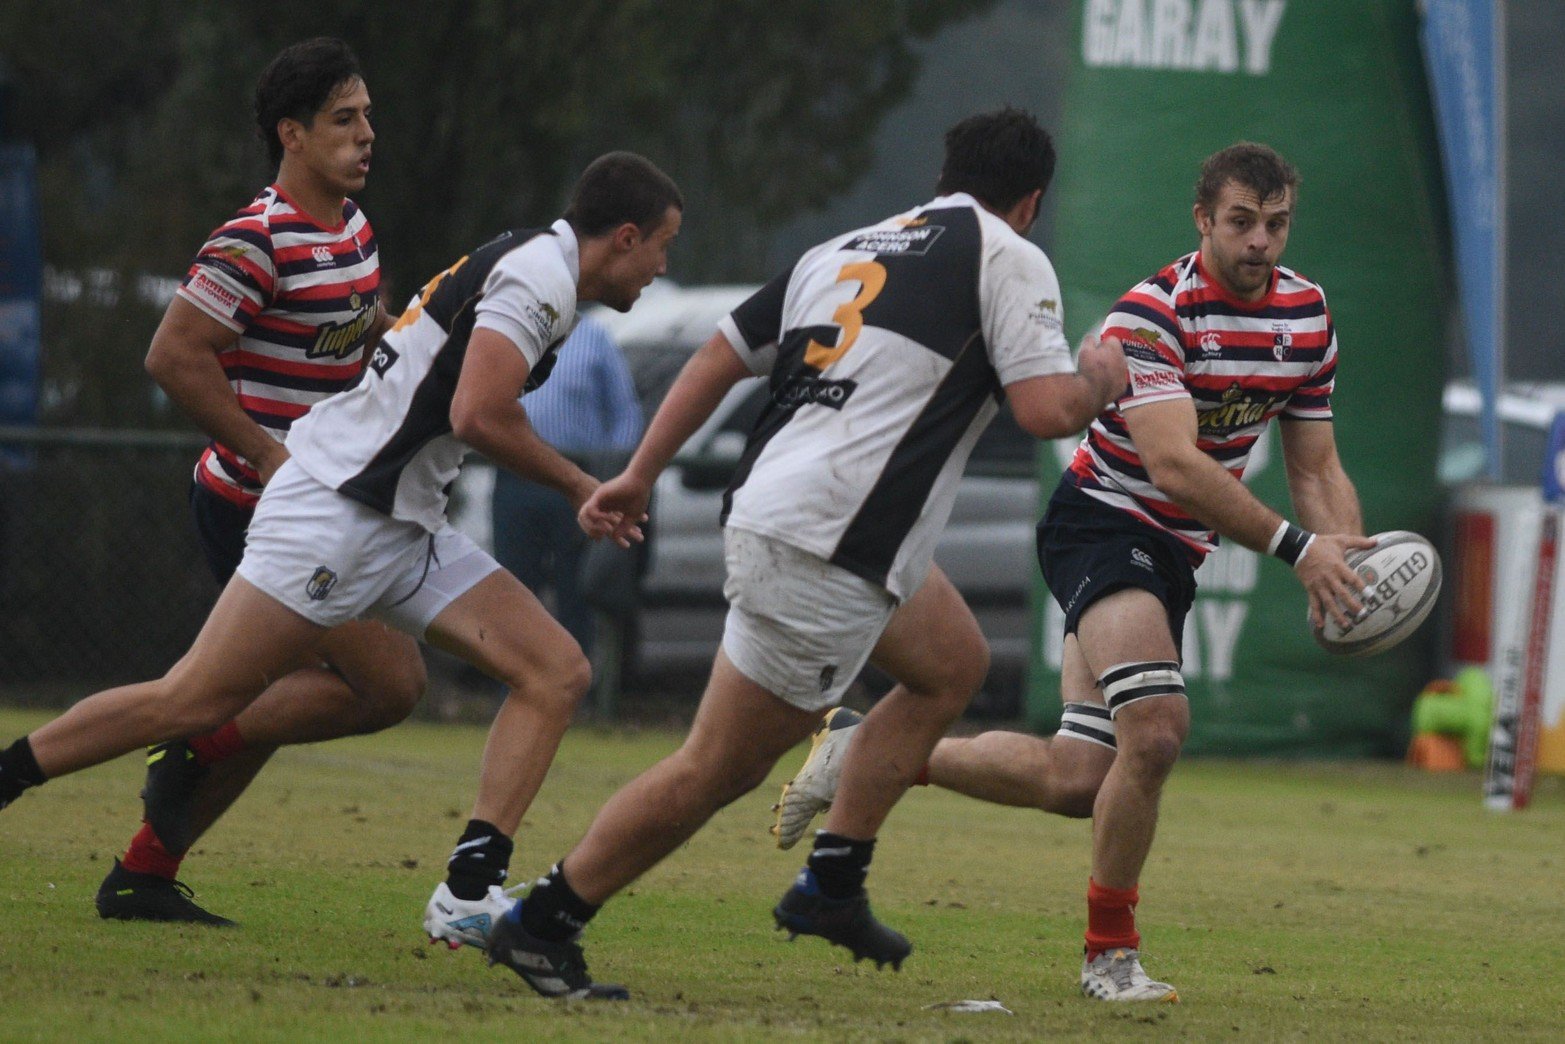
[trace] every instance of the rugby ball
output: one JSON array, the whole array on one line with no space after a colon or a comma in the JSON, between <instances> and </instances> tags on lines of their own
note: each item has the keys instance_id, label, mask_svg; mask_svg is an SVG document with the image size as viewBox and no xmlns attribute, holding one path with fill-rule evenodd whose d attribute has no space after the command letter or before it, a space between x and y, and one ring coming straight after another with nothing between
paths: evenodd
<instances>
[{"instance_id":1,"label":"rugby ball","mask_svg":"<svg viewBox=\"0 0 1565 1044\"><path fill-rule=\"evenodd\" d=\"M1365 611L1343 629L1328 615L1323 626L1314 629L1315 640L1327 651L1337 655L1360 656L1382 651L1396 645L1417 629L1433 608L1443 580L1440 558L1430 542L1414 532L1392 531L1374 535L1375 547L1348 552L1346 561L1363 579L1370 593L1361 599Z\"/></svg>"}]
</instances>

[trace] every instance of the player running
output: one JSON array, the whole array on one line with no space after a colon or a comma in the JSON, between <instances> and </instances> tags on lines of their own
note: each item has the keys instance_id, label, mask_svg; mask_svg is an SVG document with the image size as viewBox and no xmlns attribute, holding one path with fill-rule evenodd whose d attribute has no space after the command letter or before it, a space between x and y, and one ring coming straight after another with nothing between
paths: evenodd
<instances>
[{"instance_id":1,"label":"player running","mask_svg":"<svg viewBox=\"0 0 1565 1044\"><path fill-rule=\"evenodd\" d=\"M938 199L818 246L736 309L687 364L663 403L625 473L603 485L579 512L584 530L601 535L642 516L657 475L737 381L763 375L772 389L725 499L726 596L731 604L724 636L689 736L681 748L620 790L599 813L583 840L496 926L488 953L546 996L624 992L591 981L576 938L602 904L688 840L717 810L757 786L782 754L805 737L870 659L900 682L866 720L830 821L797 884L776 907L777 922L791 932L818 935L871 959L898 967L912 946L874 919L863 886L879 826L941 734L967 704L988 670L988 650L973 615L932 558L968 454L1006 397L1022 427L1045 439L1080 430L1124 385L1123 359L1112 341L1085 346L1075 368L1060 324L1058 281L1044 253L1025 239L1053 173L1053 143L1028 114L1010 109L967 119L948 132Z\"/></svg>"},{"instance_id":2,"label":"player running","mask_svg":"<svg viewBox=\"0 0 1565 1044\"><path fill-rule=\"evenodd\" d=\"M1040 565L1051 592L1065 611L1062 726L1053 740L1001 731L938 743L920 780L990 801L1094 819L1085 955L1080 984L1086 997L1115 1001L1178 1001L1174 986L1152 980L1141 965L1135 917L1139 878L1154 836L1161 791L1188 732L1189 714L1180 667L1183 624L1195 592L1194 570L1222 535L1292 565L1308 596L1311 623L1359 612L1361 583L1343 553L1366 546L1358 497L1338 458L1331 417L1338 343L1321 287L1279 264L1297 200L1298 177L1293 167L1266 146L1240 142L1209 157L1203 165L1192 212L1202 245L1122 296L1103 325L1102 335L1121 339L1131 379L1128 393L1094 420L1037 528ZM774 831L783 849L795 843L814 814L832 805L870 722L842 708L819 727L806 766L784 790ZM1254 444L1279 416L1290 492L1302 529L1256 499L1240 481Z\"/></svg>"},{"instance_id":3,"label":"player running","mask_svg":"<svg viewBox=\"0 0 1565 1044\"><path fill-rule=\"evenodd\" d=\"M490 922L511 905L501 892L514 834L590 681L590 667L577 644L525 587L446 521L447 492L469 447L524 477L558 489L579 507L598 483L535 436L518 398L547 379L555 353L574 325L578 301L600 301L623 312L666 266L666 253L681 224L682 197L668 177L640 156L612 152L584 171L566 216L544 230L506 232L431 280L374 350L360 383L320 403L291 427L288 458L266 484L248 531L243 558L189 652L163 678L90 696L0 753L0 808L30 787L152 743L203 733L243 712L335 628L368 613L465 660L509 686L486 745L474 812L426 915L426 930L450 941L484 944ZM623 536L637 535L634 523L612 518Z\"/></svg>"},{"instance_id":4,"label":"player running","mask_svg":"<svg viewBox=\"0 0 1565 1044\"><path fill-rule=\"evenodd\" d=\"M371 99L353 52L340 40L319 37L285 48L263 71L254 93L257 130L277 171L275 181L207 238L153 338L146 366L163 389L212 439L196 467L189 500L204 558L221 585L227 583L243 554L245 538L261 489L288 457L283 440L295 419L360 375L364 352L390 324L380 300L379 255L371 224L349 195L363 190L372 158ZM233 923L198 906L176 876L189 847L238 797L277 747L381 729L404 719L425 690L424 664L414 641L377 621L351 620L329 631L240 716L202 734L158 745L149 751L143 825L97 891L96 907L103 918Z\"/></svg>"}]
</instances>

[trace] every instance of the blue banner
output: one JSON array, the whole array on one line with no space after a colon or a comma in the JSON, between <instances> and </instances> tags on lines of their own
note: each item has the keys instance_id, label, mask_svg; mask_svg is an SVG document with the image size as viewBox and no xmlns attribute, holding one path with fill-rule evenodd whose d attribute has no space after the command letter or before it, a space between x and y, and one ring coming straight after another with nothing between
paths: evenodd
<instances>
[{"instance_id":1,"label":"blue banner","mask_svg":"<svg viewBox=\"0 0 1565 1044\"><path fill-rule=\"evenodd\" d=\"M1454 241L1456 272L1474 381L1482 396L1482 427L1489 478L1500 477L1500 434L1495 406L1504 371L1504 302L1503 33L1497 0L1425 0L1422 40L1440 142Z\"/></svg>"},{"instance_id":2,"label":"blue banner","mask_svg":"<svg viewBox=\"0 0 1565 1044\"><path fill-rule=\"evenodd\" d=\"M0 425L35 424L37 419L41 348L40 325L41 257L35 173L36 159L31 145L0 145Z\"/></svg>"}]
</instances>

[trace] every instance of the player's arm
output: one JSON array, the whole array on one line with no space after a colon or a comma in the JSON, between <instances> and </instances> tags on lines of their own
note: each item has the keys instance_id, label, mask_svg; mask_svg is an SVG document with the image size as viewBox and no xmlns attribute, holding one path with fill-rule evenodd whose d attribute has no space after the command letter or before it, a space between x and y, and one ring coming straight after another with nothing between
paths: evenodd
<instances>
[{"instance_id":1,"label":"player's arm","mask_svg":"<svg viewBox=\"0 0 1565 1044\"><path fill-rule=\"evenodd\" d=\"M382 336L394 326L399 316L391 314L382 304L377 310L377 315L368 332L365 339L366 352L378 343Z\"/></svg>"},{"instance_id":2,"label":"player's arm","mask_svg":"<svg viewBox=\"0 0 1565 1044\"><path fill-rule=\"evenodd\" d=\"M1124 390L1128 378L1120 341L1110 336L1100 341L1089 333L1083 340L1078 356L1076 372L1028 378L1006 385L1007 398L1017 423L1025 431L1041 439L1061 438L1080 432Z\"/></svg>"},{"instance_id":3,"label":"player's arm","mask_svg":"<svg viewBox=\"0 0 1565 1044\"><path fill-rule=\"evenodd\" d=\"M1362 511L1356 490L1342 465L1335 440L1333 424L1328 420L1291 420L1284 417L1279 424L1288 485L1295 512L1304 528L1317 532L1363 535Z\"/></svg>"},{"instance_id":4,"label":"player's arm","mask_svg":"<svg viewBox=\"0 0 1565 1044\"><path fill-rule=\"evenodd\" d=\"M249 461L258 471L264 485L288 457L287 449L242 409L217 356L231 347L239 336L233 330L177 295L171 302L153 338L144 364L148 373L169 396L206 434Z\"/></svg>"},{"instance_id":5,"label":"player's arm","mask_svg":"<svg viewBox=\"0 0 1565 1044\"><path fill-rule=\"evenodd\" d=\"M1150 402L1125 409L1123 415L1131 438L1153 484L1180 508L1228 538L1258 552L1287 555L1290 549L1277 541L1278 534L1289 534L1287 520L1258 499L1222 465L1199 449L1197 418L1192 400L1184 397ZM1291 563L1308 596L1312 623L1319 624L1328 610L1344 627L1362 607L1358 597L1363 583L1343 558L1345 550L1373 545L1356 533L1331 532L1306 535L1299 543L1304 548Z\"/></svg>"},{"instance_id":6,"label":"player's arm","mask_svg":"<svg viewBox=\"0 0 1565 1044\"><path fill-rule=\"evenodd\" d=\"M623 544L619 525L644 518L654 482L686 441L708 419L730 389L741 380L754 375L725 336L716 332L687 362L657 410L623 474L604 483L579 512L579 523L592 536L610 535ZM617 525L610 520L615 518L625 520Z\"/></svg>"},{"instance_id":7,"label":"player's arm","mask_svg":"<svg viewBox=\"0 0 1565 1044\"><path fill-rule=\"evenodd\" d=\"M596 487L598 482L540 438L531 426L520 400L531 367L517 344L493 329L478 326L471 335L450 408L452 431L458 439L520 477L554 488L566 496L574 508L579 508Z\"/></svg>"}]
</instances>

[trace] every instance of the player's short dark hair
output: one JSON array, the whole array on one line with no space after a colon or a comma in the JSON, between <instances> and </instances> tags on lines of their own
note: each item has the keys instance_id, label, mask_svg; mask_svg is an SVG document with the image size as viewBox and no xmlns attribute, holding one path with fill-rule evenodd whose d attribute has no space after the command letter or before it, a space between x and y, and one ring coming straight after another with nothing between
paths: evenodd
<instances>
[{"instance_id":1,"label":"player's short dark hair","mask_svg":"<svg viewBox=\"0 0 1565 1044\"><path fill-rule=\"evenodd\" d=\"M600 236L628 222L649 233L661 223L670 205L683 211L683 198L673 180L645 157L630 152L616 151L600 156L587 167L575 186L570 205L564 216L580 237Z\"/></svg>"},{"instance_id":2,"label":"player's short dark hair","mask_svg":"<svg viewBox=\"0 0 1565 1044\"><path fill-rule=\"evenodd\" d=\"M292 44L274 57L259 78L255 92L254 107L258 136L265 142L270 160L275 165L281 162L284 149L277 132L277 123L287 117L307 125L343 86L363 78L357 57L344 41L329 37L318 37Z\"/></svg>"},{"instance_id":3,"label":"player's short dark hair","mask_svg":"<svg viewBox=\"0 0 1565 1044\"><path fill-rule=\"evenodd\" d=\"M1245 141L1234 144L1208 157L1203 163L1195 188L1196 202L1210 212L1214 207L1224 185L1233 182L1253 191L1263 203L1282 197L1291 191L1296 195L1300 177L1296 169L1274 150L1263 144Z\"/></svg>"},{"instance_id":4,"label":"player's short dark hair","mask_svg":"<svg viewBox=\"0 0 1565 1044\"><path fill-rule=\"evenodd\" d=\"M1055 170L1056 154L1051 137L1027 111L1008 106L996 111L970 116L952 127L945 135L945 159L936 189L941 195L964 191L990 208L1005 212L1033 191L1047 190Z\"/></svg>"}]
</instances>

